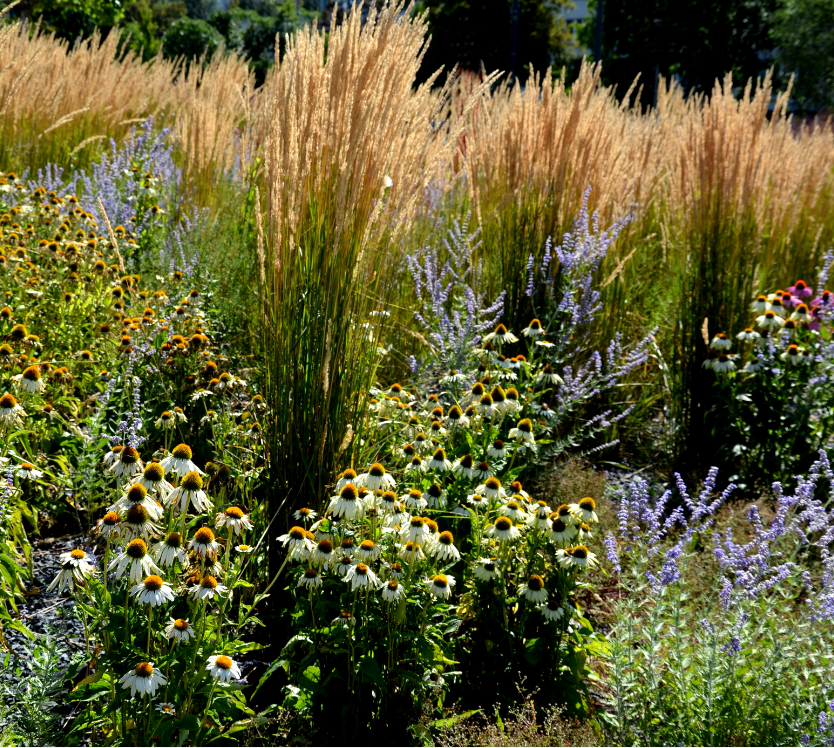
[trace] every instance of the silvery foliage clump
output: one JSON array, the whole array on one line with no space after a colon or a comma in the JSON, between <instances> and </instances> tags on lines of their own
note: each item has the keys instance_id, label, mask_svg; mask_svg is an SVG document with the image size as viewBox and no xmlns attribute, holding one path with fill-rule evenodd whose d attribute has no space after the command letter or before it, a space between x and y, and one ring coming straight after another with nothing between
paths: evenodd
<instances>
[{"instance_id":1,"label":"silvery foliage clump","mask_svg":"<svg viewBox=\"0 0 834 748\"><path fill-rule=\"evenodd\" d=\"M823 451L807 476L798 476L793 492L776 483L771 487L776 509L767 513L755 503L746 510L746 523L734 529L727 526L731 507L723 507L736 488L731 484L717 494L717 469L710 469L699 496L692 498L679 474L673 487L656 496L646 481L635 481L614 498L618 506L618 530L604 539L607 554L625 595L616 605L616 621L609 639L609 665L613 690L604 722L612 738L621 744L666 744L670 741L693 745L761 744L778 745L832 745L834 718L830 675L834 644L834 473ZM712 562L702 561L711 550Z\"/></svg>"}]
</instances>

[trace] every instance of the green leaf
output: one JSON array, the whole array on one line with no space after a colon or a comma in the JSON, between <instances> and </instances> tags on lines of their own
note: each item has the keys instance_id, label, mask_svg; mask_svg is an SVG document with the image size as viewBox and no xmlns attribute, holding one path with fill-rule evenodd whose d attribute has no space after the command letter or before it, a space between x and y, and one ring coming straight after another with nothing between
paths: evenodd
<instances>
[{"instance_id":1,"label":"green leaf","mask_svg":"<svg viewBox=\"0 0 834 748\"><path fill-rule=\"evenodd\" d=\"M386 690L383 675L376 660L371 656L364 656L359 663L359 671L365 681L371 682L378 686L381 690Z\"/></svg>"},{"instance_id":2,"label":"green leaf","mask_svg":"<svg viewBox=\"0 0 834 748\"><path fill-rule=\"evenodd\" d=\"M451 726L480 712L481 712L481 709L475 709L450 717L436 720L430 723L430 726L436 728L446 728Z\"/></svg>"}]
</instances>

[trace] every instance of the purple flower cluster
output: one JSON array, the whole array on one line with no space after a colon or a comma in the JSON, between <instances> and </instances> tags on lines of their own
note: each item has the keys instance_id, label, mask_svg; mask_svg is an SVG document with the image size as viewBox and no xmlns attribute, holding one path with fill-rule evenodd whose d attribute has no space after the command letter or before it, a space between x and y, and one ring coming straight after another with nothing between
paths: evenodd
<instances>
[{"instance_id":1,"label":"purple flower cluster","mask_svg":"<svg viewBox=\"0 0 834 748\"><path fill-rule=\"evenodd\" d=\"M428 368L441 371L463 368L472 350L480 341L482 335L495 327L503 312L504 291L489 305L485 305L484 295L479 291L483 271L481 262L473 263L472 257L479 245L478 231L468 234L468 215L461 225L457 220L442 244L442 251L429 247L413 255L406 256L407 268L414 282L415 296L420 307L413 313L432 349L427 362Z\"/></svg>"}]
</instances>

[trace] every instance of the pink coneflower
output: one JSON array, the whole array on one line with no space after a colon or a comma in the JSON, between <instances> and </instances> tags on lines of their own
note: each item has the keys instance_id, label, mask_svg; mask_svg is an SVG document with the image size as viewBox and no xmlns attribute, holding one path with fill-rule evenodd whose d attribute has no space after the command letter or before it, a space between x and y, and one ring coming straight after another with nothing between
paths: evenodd
<instances>
[{"instance_id":1,"label":"pink coneflower","mask_svg":"<svg viewBox=\"0 0 834 748\"><path fill-rule=\"evenodd\" d=\"M807 285L802 279L796 281L794 285L787 288L787 292L791 294L791 296L801 300L807 300L813 296L813 289Z\"/></svg>"}]
</instances>

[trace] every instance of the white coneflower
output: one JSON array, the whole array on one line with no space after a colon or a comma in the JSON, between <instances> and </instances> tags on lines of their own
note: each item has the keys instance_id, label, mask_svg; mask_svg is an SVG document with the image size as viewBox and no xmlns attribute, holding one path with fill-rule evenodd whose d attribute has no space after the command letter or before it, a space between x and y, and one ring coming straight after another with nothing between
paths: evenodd
<instances>
[{"instance_id":1,"label":"white coneflower","mask_svg":"<svg viewBox=\"0 0 834 748\"><path fill-rule=\"evenodd\" d=\"M498 515L509 517L515 523L527 521L527 513L520 503L513 499L511 499L498 508Z\"/></svg>"},{"instance_id":2,"label":"white coneflower","mask_svg":"<svg viewBox=\"0 0 834 748\"><path fill-rule=\"evenodd\" d=\"M24 410L13 395L8 393L0 397L0 423L8 427L11 426L21 425L26 414Z\"/></svg>"},{"instance_id":3,"label":"white coneflower","mask_svg":"<svg viewBox=\"0 0 834 748\"><path fill-rule=\"evenodd\" d=\"M816 357L813 351L807 349L802 351L802 363L808 365L812 364L816 362Z\"/></svg>"},{"instance_id":4,"label":"white coneflower","mask_svg":"<svg viewBox=\"0 0 834 748\"><path fill-rule=\"evenodd\" d=\"M421 432L415 435L413 443L415 447L420 454L427 452L431 445L430 441L428 439L424 433Z\"/></svg>"},{"instance_id":5,"label":"white coneflower","mask_svg":"<svg viewBox=\"0 0 834 748\"><path fill-rule=\"evenodd\" d=\"M184 546L184 542L182 536L177 532L170 532L165 536L164 540L153 547L151 553L154 558L164 569L174 565L178 560L183 571L189 567L189 558Z\"/></svg>"},{"instance_id":6,"label":"white coneflower","mask_svg":"<svg viewBox=\"0 0 834 748\"><path fill-rule=\"evenodd\" d=\"M787 316L787 310L781 298L777 297L773 297L770 302L770 311L774 312L778 315L783 318Z\"/></svg>"},{"instance_id":7,"label":"white coneflower","mask_svg":"<svg viewBox=\"0 0 834 748\"><path fill-rule=\"evenodd\" d=\"M357 474L356 471L351 468L347 468L337 477L337 481L335 488L337 495L345 485L350 484L356 485Z\"/></svg>"},{"instance_id":8,"label":"white coneflower","mask_svg":"<svg viewBox=\"0 0 834 748\"><path fill-rule=\"evenodd\" d=\"M447 599L451 597L452 592L451 588L455 585L455 579L450 575L439 574L426 581L428 591L434 596L440 599Z\"/></svg>"},{"instance_id":9,"label":"white coneflower","mask_svg":"<svg viewBox=\"0 0 834 748\"><path fill-rule=\"evenodd\" d=\"M785 324L781 317L771 310L768 310L762 315L756 318L756 322L760 329L765 329L772 333L780 329Z\"/></svg>"},{"instance_id":10,"label":"white coneflower","mask_svg":"<svg viewBox=\"0 0 834 748\"><path fill-rule=\"evenodd\" d=\"M119 536L120 532L120 516L114 511L109 511L97 522L95 530L104 537L113 539Z\"/></svg>"},{"instance_id":11,"label":"white coneflower","mask_svg":"<svg viewBox=\"0 0 834 748\"><path fill-rule=\"evenodd\" d=\"M523 336L531 338L537 338L543 336L545 332L539 319L533 319L528 326L522 330Z\"/></svg>"},{"instance_id":12,"label":"white coneflower","mask_svg":"<svg viewBox=\"0 0 834 748\"><path fill-rule=\"evenodd\" d=\"M334 563L336 559L334 552L334 547L332 541L326 538L318 541L310 556L310 560L311 564L327 567Z\"/></svg>"},{"instance_id":13,"label":"white coneflower","mask_svg":"<svg viewBox=\"0 0 834 748\"><path fill-rule=\"evenodd\" d=\"M119 458L119 456L123 448L122 446L114 446L104 457L102 461L104 466L108 468L116 462Z\"/></svg>"},{"instance_id":14,"label":"white coneflower","mask_svg":"<svg viewBox=\"0 0 834 748\"><path fill-rule=\"evenodd\" d=\"M557 417L557 413L554 411L545 403L534 402L532 407L535 414L538 418L548 421Z\"/></svg>"},{"instance_id":15,"label":"white coneflower","mask_svg":"<svg viewBox=\"0 0 834 748\"><path fill-rule=\"evenodd\" d=\"M757 297L755 301L751 305L751 311L758 314L762 314L766 312L769 308L769 301L766 295L762 294Z\"/></svg>"},{"instance_id":16,"label":"white coneflower","mask_svg":"<svg viewBox=\"0 0 834 748\"><path fill-rule=\"evenodd\" d=\"M509 430L509 438L518 442L522 442L528 444L535 444L535 439L533 433L533 426L531 420L527 418L519 420L517 426Z\"/></svg>"},{"instance_id":17,"label":"white coneflower","mask_svg":"<svg viewBox=\"0 0 834 748\"><path fill-rule=\"evenodd\" d=\"M551 511L549 506L541 504L543 505L534 506L534 511L530 515L527 521L528 526L541 531L546 532L550 531L551 525L549 518Z\"/></svg>"},{"instance_id":18,"label":"white coneflower","mask_svg":"<svg viewBox=\"0 0 834 748\"><path fill-rule=\"evenodd\" d=\"M578 534L577 538L580 543L584 544L588 540L593 539L593 534L589 525L585 523L578 526Z\"/></svg>"},{"instance_id":19,"label":"white coneflower","mask_svg":"<svg viewBox=\"0 0 834 748\"><path fill-rule=\"evenodd\" d=\"M395 492L391 491L386 491L381 494L379 501L379 507L383 515L388 515L393 513L396 509L398 498Z\"/></svg>"},{"instance_id":20,"label":"white coneflower","mask_svg":"<svg viewBox=\"0 0 834 748\"><path fill-rule=\"evenodd\" d=\"M241 673L238 664L230 658L224 655L213 655L209 657L205 670L210 672L211 676L219 683L227 683L241 678Z\"/></svg>"},{"instance_id":21,"label":"white coneflower","mask_svg":"<svg viewBox=\"0 0 834 748\"><path fill-rule=\"evenodd\" d=\"M451 532L445 531L438 535L436 541L427 548L429 554L442 563L448 561L458 561L460 558L460 553L454 544L454 538Z\"/></svg>"},{"instance_id":22,"label":"white coneflower","mask_svg":"<svg viewBox=\"0 0 834 748\"><path fill-rule=\"evenodd\" d=\"M370 562L376 560L379 556L382 550L383 549L372 540L366 539L359 544L355 554L358 559L364 562Z\"/></svg>"},{"instance_id":23,"label":"white coneflower","mask_svg":"<svg viewBox=\"0 0 834 748\"><path fill-rule=\"evenodd\" d=\"M116 477L129 479L133 476L143 471L143 463L137 450L130 446L124 446L120 451L117 459L107 468L116 475Z\"/></svg>"},{"instance_id":24,"label":"white coneflower","mask_svg":"<svg viewBox=\"0 0 834 748\"><path fill-rule=\"evenodd\" d=\"M423 492L418 488L412 488L407 494L403 494L400 499L405 505L409 512L416 514L423 511L430 503L423 498Z\"/></svg>"},{"instance_id":25,"label":"white coneflower","mask_svg":"<svg viewBox=\"0 0 834 748\"><path fill-rule=\"evenodd\" d=\"M736 335L736 339L745 342L749 342L754 341L760 338L760 334L751 328L746 328Z\"/></svg>"},{"instance_id":26,"label":"white coneflower","mask_svg":"<svg viewBox=\"0 0 834 748\"><path fill-rule=\"evenodd\" d=\"M342 539L339 546L339 554L343 557L354 557L356 549L356 544L353 536L349 536Z\"/></svg>"},{"instance_id":27,"label":"white coneflower","mask_svg":"<svg viewBox=\"0 0 834 748\"><path fill-rule=\"evenodd\" d=\"M564 384L564 380L559 375L554 372L553 368L550 364L546 364L535 376L535 380L536 384L542 384L542 383L555 385L560 384Z\"/></svg>"},{"instance_id":28,"label":"white coneflower","mask_svg":"<svg viewBox=\"0 0 834 748\"><path fill-rule=\"evenodd\" d=\"M50 591L58 585L60 594L66 586L73 592L74 583L84 581L87 577L96 573L96 559L81 549L75 549L68 552L62 553L59 558L61 563L61 570L46 591Z\"/></svg>"},{"instance_id":29,"label":"white coneflower","mask_svg":"<svg viewBox=\"0 0 834 748\"><path fill-rule=\"evenodd\" d=\"M720 354L717 358L712 361L712 369L718 373L728 373L735 370L736 366L732 356L727 354Z\"/></svg>"},{"instance_id":30,"label":"white coneflower","mask_svg":"<svg viewBox=\"0 0 834 748\"><path fill-rule=\"evenodd\" d=\"M790 319L801 324L807 324L811 322L813 318L809 312L808 306L804 303L800 303L791 315Z\"/></svg>"},{"instance_id":31,"label":"white coneflower","mask_svg":"<svg viewBox=\"0 0 834 748\"><path fill-rule=\"evenodd\" d=\"M187 512L189 504L193 505L196 514L201 514L207 512L211 509L211 502L203 490L203 479L198 471L191 471L182 475L180 485L169 493L165 500L166 506L173 507L178 515Z\"/></svg>"},{"instance_id":32,"label":"white coneflower","mask_svg":"<svg viewBox=\"0 0 834 748\"><path fill-rule=\"evenodd\" d=\"M338 575L344 577L358 562L353 560L350 556L345 555L341 557L335 566L335 570Z\"/></svg>"},{"instance_id":33,"label":"white coneflower","mask_svg":"<svg viewBox=\"0 0 834 748\"><path fill-rule=\"evenodd\" d=\"M136 482L141 485L149 492L155 495L159 500L163 500L174 490L174 486L165 479L165 471L161 464L156 462L149 462L145 467L142 475Z\"/></svg>"},{"instance_id":34,"label":"white coneflower","mask_svg":"<svg viewBox=\"0 0 834 748\"><path fill-rule=\"evenodd\" d=\"M122 533L126 540L138 537L143 537L147 540L151 535L159 533L159 528L152 522L149 511L141 504L137 503L132 505L128 508L122 523Z\"/></svg>"},{"instance_id":35,"label":"white coneflower","mask_svg":"<svg viewBox=\"0 0 834 748\"><path fill-rule=\"evenodd\" d=\"M722 332L714 336L710 343L709 347L714 350L720 351L725 350L729 350L732 348L732 344L727 334Z\"/></svg>"},{"instance_id":36,"label":"white coneflower","mask_svg":"<svg viewBox=\"0 0 834 748\"><path fill-rule=\"evenodd\" d=\"M354 626L357 621L350 611L341 611L339 615L332 621L332 625L341 627L350 628Z\"/></svg>"},{"instance_id":37,"label":"white coneflower","mask_svg":"<svg viewBox=\"0 0 834 748\"><path fill-rule=\"evenodd\" d=\"M780 355L780 359L792 365L797 365L802 363L802 352L796 344L792 344Z\"/></svg>"},{"instance_id":38,"label":"white coneflower","mask_svg":"<svg viewBox=\"0 0 834 748\"><path fill-rule=\"evenodd\" d=\"M311 589L319 587L322 583L322 578L318 571L313 568L308 568L299 578L297 584L298 587L304 587Z\"/></svg>"},{"instance_id":39,"label":"white coneflower","mask_svg":"<svg viewBox=\"0 0 834 748\"><path fill-rule=\"evenodd\" d=\"M404 506L401 502L396 502L395 508L393 512L385 517L385 527L389 528L400 527L405 523L409 521L411 516L406 510Z\"/></svg>"},{"instance_id":40,"label":"white coneflower","mask_svg":"<svg viewBox=\"0 0 834 748\"><path fill-rule=\"evenodd\" d=\"M521 481L515 480L510 484L510 488L513 494L519 496L528 503L532 503L532 499L529 493L524 490Z\"/></svg>"},{"instance_id":41,"label":"white coneflower","mask_svg":"<svg viewBox=\"0 0 834 748\"><path fill-rule=\"evenodd\" d=\"M512 520L504 516L496 518L494 524L488 526L486 532L487 536L495 538L502 541L514 541L520 537L520 530L514 526Z\"/></svg>"},{"instance_id":42,"label":"white coneflower","mask_svg":"<svg viewBox=\"0 0 834 748\"><path fill-rule=\"evenodd\" d=\"M253 526L247 515L239 507L233 506L228 508L222 513L216 514L215 525L216 528L229 528L233 530L234 534L240 535L245 531L253 530Z\"/></svg>"},{"instance_id":43,"label":"white coneflower","mask_svg":"<svg viewBox=\"0 0 834 748\"><path fill-rule=\"evenodd\" d=\"M541 576L533 574L528 578L527 582L521 583L518 587L518 595L533 603L538 604L546 602L548 598L548 594L545 588L544 581Z\"/></svg>"},{"instance_id":44,"label":"white coneflower","mask_svg":"<svg viewBox=\"0 0 834 748\"><path fill-rule=\"evenodd\" d=\"M458 473L469 479L472 479L478 477L475 469L475 460L469 453L456 460L452 468L453 473Z\"/></svg>"},{"instance_id":45,"label":"white coneflower","mask_svg":"<svg viewBox=\"0 0 834 748\"><path fill-rule=\"evenodd\" d=\"M350 568L345 575L345 582L349 583L352 591L362 588L368 587L372 589L378 585L378 579L373 571L365 563L358 563Z\"/></svg>"},{"instance_id":46,"label":"white coneflower","mask_svg":"<svg viewBox=\"0 0 834 748\"><path fill-rule=\"evenodd\" d=\"M487 582L495 578L498 573L498 563L497 559L491 558L481 558L476 563L473 570L477 579Z\"/></svg>"},{"instance_id":47,"label":"white coneflower","mask_svg":"<svg viewBox=\"0 0 834 748\"><path fill-rule=\"evenodd\" d=\"M557 507L555 513L566 525L576 525L579 521L573 514L569 505L563 504ZM551 520L556 517L551 516Z\"/></svg>"},{"instance_id":48,"label":"white coneflower","mask_svg":"<svg viewBox=\"0 0 834 748\"><path fill-rule=\"evenodd\" d=\"M356 486L366 488L370 491L375 491L379 489L384 490L395 487L395 480L385 469L383 465L379 463L374 463L369 467L367 472L357 476Z\"/></svg>"},{"instance_id":49,"label":"white coneflower","mask_svg":"<svg viewBox=\"0 0 834 748\"><path fill-rule=\"evenodd\" d=\"M195 533L193 537L188 543L188 547L200 557L214 559L219 551L220 547L215 538L213 531L207 527L201 527Z\"/></svg>"},{"instance_id":50,"label":"white coneflower","mask_svg":"<svg viewBox=\"0 0 834 748\"><path fill-rule=\"evenodd\" d=\"M171 454L164 458L161 462L162 467L166 472L176 472L179 476L183 476L191 472L195 472L202 476L204 473L196 464L192 462L192 449L187 445L183 444L179 444L172 450Z\"/></svg>"},{"instance_id":51,"label":"white coneflower","mask_svg":"<svg viewBox=\"0 0 834 748\"><path fill-rule=\"evenodd\" d=\"M546 604L539 607L538 610L548 621L556 621L561 620L562 617L571 612L570 608L567 605L563 606L559 600L555 598L551 598Z\"/></svg>"},{"instance_id":52,"label":"white coneflower","mask_svg":"<svg viewBox=\"0 0 834 748\"><path fill-rule=\"evenodd\" d=\"M498 410L495 406L492 396L488 393L484 393L479 399L477 407L477 411L486 421L500 414Z\"/></svg>"},{"instance_id":53,"label":"white coneflower","mask_svg":"<svg viewBox=\"0 0 834 748\"><path fill-rule=\"evenodd\" d=\"M415 454L410 460L404 469L406 473L415 473L424 472L427 470L427 466L423 462L420 456Z\"/></svg>"},{"instance_id":54,"label":"white coneflower","mask_svg":"<svg viewBox=\"0 0 834 748\"><path fill-rule=\"evenodd\" d=\"M167 684L167 679L161 670L154 668L152 662L142 662L134 669L130 671L119 679L119 682L125 689L130 688L131 692L131 698L135 698L137 691L143 698L145 695L154 696L158 687Z\"/></svg>"},{"instance_id":55,"label":"white coneflower","mask_svg":"<svg viewBox=\"0 0 834 748\"><path fill-rule=\"evenodd\" d=\"M252 552L256 549L254 547L247 544L241 544L234 547L237 552L247 554Z\"/></svg>"},{"instance_id":56,"label":"white coneflower","mask_svg":"<svg viewBox=\"0 0 834 748\"><path fill-rule=\"evenodd\" d=\"M169 429L174 428L177 423L173 413L165 410L155 422L156 428Z\"/></svg>"},{"instance_id":57,"label":"white coneflower","mask_svg":"<svg viewBox=\"0 0 834 748\"><path fill-rule=\"evenodd\" d=\"M557 560L563 568L569 568L573 566L581 568L594 568L597 564L597 558L595 554L589 551L587 547L583 545L577 545L563 550L559 549L556 553Z\"/></svg>"},{"instance_id":58,"label":"white coneflower","mask_svg":"<svg viewBox=\"0 0 834 748\"><path fill-rule=\"evenodd\" d=\"M506 493L500 481L497 477L494 476L487 479L483 485L476 487L475 492L491 500L504 500L506 497Z\"/></svg>"},{"instance_id":59,"label":"white coneflower","mask_svg":"<svg viewBox=\"0 0 834 748\"><path fill-rule=\"evenodd\" d=\"M136 504L138 504L145 508L152 520L157 520L162 517L163 511L153 497L149 496L146 487L140 483L131 486L126 492L115 504L108 508L108 511L114 511L123 513Z\"/></svg>"},{"instance_id":60,"label":"white coneflower","mask_svg":"<svg viewBox=\"0 0 834 748\"><path fill-rule=\"evenodd\" d=\"M410 564L422 562L425 558L425 554L419 544L409 541L402 545L398 553L399 557Z\"/></svg>"},{"instance_id":61,"label":"white coneflower","mask_svg":"<svg viewBox=\"0 0 834 748\"><path fill-rule=\"evenodd\" d=\"M488 498L480 494L476 493L468 496L467 497L466 501L477 510L482 510L488 508L490 502Z\"/></svg>"},{"instance_id":62,"label":"white coneflower","mask_svg":"<svg viewBox=\"0 0 834 748\"><path fill-rule=\"evenodd\" d=\"M299 509L294 512L293 517L298 521L311 521L315 519L317 515L316 511L308 508L304 507Z\"/></svg>"},{"instance_id":63,"label":"white coneflower","mask_svg":"<svg viewBox=\"0 0 834 748\"><path fill-rule=\"evenodd\" d=\"M757 359L756 360L748 361L745 365L743 371L749 373L755 373L763 370L765 366L763 362Z\"/></svg>"},{"instance_id":64,"label":"white coneflower","mask_svg":"<svg viewBox=\"0 0 834 748\"><path fill-rule=\"evenodd\" d=\"M116 579L121 578L127 570L130 584L137 584L150 574L163 574L162 570L158 568L147 551L147 545L143 539L135 538L128 543L123 554L114 558L108 567L108 571L115 571Z\"/></svg>"},{"instance_id":65,"label":"white coneflower","mask_svg":"<svg viewBox=\"0 0 834 748\"><path fill-rule=\"evenodd\" d=\"M174 600L175 595L172 588L159 575L148 575L144 581L130 588L130 594L134 596L139 604L147 604L154 608Z\"/></svg>"},{"instance_id":66,"label":"white coneflower","mask_svg":"<svg viewBox=\"0 0 834 748\"><path fill-rule=\"evenodd\" d=\"M495 440L487 451L487 456L493 459L500 460L505 459L507 456L506 446L502 440Z\"/></svg>"},{"instance_id":67,"label":"white coneflower","mask_svg":"<svg viewBox=\"0 0 834 748\"><path fill-rule=\"evenodd\" d=\"M19 478L27 480L35 480L43 476L43 472L39 470L32 464L24 461L16 470L15 473Z\"/></svg>"},{"instance_id":68,"label":"white coneflower","mask_svg":"<svg viewBox=\"0 0 834 748\"><path fill-rule=\"evenodd\" d=\"M190 589L189 594L197 600L213 600L217 595L225 594L229 589L225 586L218 583L215 577L207 575L197 584Z\"/></svg>"},{"instance_id":69,"label":"white coneflower","mask_svg":"<svg viewBox=\"0 0 834 748\"><path fill-rule=\"evenodd\" d=\"M518 339L515 335L508 331L505 325L499 324L492 333L485 335L482 340L483 343L488 343L493 342L499 345L510 343L510 344L518 342Z\"/></svg>"},{"instance_id":70,"label":"white coneflower","mask_svg":"<svg viewBox=\"0 0 834 748\"><path fill-rule=\"evenodd\" d=\"M454 384L459 386L466 383L469 377L463 372L454 369L449 371L449 373L440 379L440 384Z\"/></svg>"},{"instance_id":71,"label":"white coneflower","mask_svg":"<svg viewBox=\"0 0 834 748\"><path fill-rule=\"evenodd\" d=\"M382 587L382 599L387 602L395 602L405 595L404 589L397 580L391 579Z\"/></svg>"},{"instance_id":72,"label":"white coneflower","mask_svg":"<svg viewBox=\"0 0 834 748\"><path fill-rule=\"evenodd\" d=\"M490 465L487 461L482 461L475 464L473 468L473 478L486 481L493 476L494 472Z\"/></svg>"},{"instance_id":73,"label":"white coneflower","mask_svg":"<svg viewBox=\"0 0 834 748\"><path fill-rule=\"evenodd\" d=\"M575 504L570 504L569 507L571 514L578 522L582 522L590 524L598 523L598 518L595 512L595 502L593 498L589 497L585 497Z\"/></svg>"},{"instance_id":74,"label":"white coneflower","mask_svg":"<svg viewBox=\"0 0 834 748\"><path fill-rule=\"evenodd\" d=\"M41 377L40 369L37 365L33 365L26 368L23 372L12 377L12 380L22 389L27 392L32 393L42 392L45 388L45 384Z\"/></svg>"},{"instance_id":75,"label":"white coneflower","mask_svg":"<svg viewBox=\"0 0 834 748\"><path fill-rule=\"evenodd\" d=\"M441 422L436 420L431 423L429 430L431 435L434 439L438 439L443 436L447 434L447 430L443 426ZM428 448L431 446L427 443L426 448ZM415 445L417 441L415 438Z\"/></svg>"},{"instance_id":76,"label":"white coneflower","mask_svg":"<svg viewBox=\"0 0 834 748\"><path fill-rule=\"evenodd\" d=\"M342 488L337 496L332 497L328 509L334 518L344 519L351 521L362 517L364 513L364 506L359 499L359 492L357 486L350 484L346 484Z\"/></svg>"},{"instance_id":77,"label":"white coneflower","mask_svg":"<svg viewBox=\"0 0 834 748\"><path fill-rule=\"evenodd\" d=\"M411 518L407 526L402 530L403 542L411 542L417 545L424 545L430 533L430 530L426 523L425 519L418 516Z\"/></svg>"},{"instance_id":78,"label":"white coneflower","mask_svg":"<svg viewBox=\"0 0 834 748\"><path fill-rule=\"evenodd\" d=\"M548 531L548 539L555 544L566 545L570 543L577 533L577 529L575 525L566 523L557 516L550 521L550 528Z\"/></svg>"},{"instance_id":79,"label":"white coneflower","mask_svg":"<svg viewBox=\"0 0 834 748\"><path fill-rule=\"evenodd\" d=\"M434 483L425 491L425 496L427 496L428 506L431 509L444 509L447 505L447 498L446 493L438 483Z\"/></svg>"},{"instance_id":80,"label":"white coneflower","mask_svg":"<svg viewBox=\"0 0 834 748\"><path fill-rule=\"evenodd\" d=\"M542 347L547 349L552 348L556 345L544 339L534 341L537 347Z\"/></svg>"},{"instance_id":81,"label":"white coneflower","mask_svg":"<svg viewBox=\"0 0 834 748\"><path fill-rule=\"evenodd\" d=\"M157 704L155 710L160 713L166 716L175 717L176 715L176 709L174 704L165 702Z\"/></svg>"}]
</instances>

